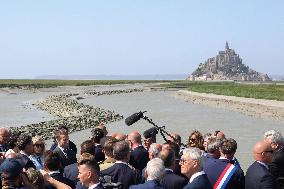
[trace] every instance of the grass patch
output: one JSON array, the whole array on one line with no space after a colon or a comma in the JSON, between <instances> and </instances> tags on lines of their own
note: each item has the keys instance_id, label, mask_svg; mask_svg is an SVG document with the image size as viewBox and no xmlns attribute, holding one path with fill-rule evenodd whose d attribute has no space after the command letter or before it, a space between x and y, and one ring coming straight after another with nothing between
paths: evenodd
<instances>
[{"instance_id":1,"label":"grass patch","mask_svg":"<svg viewBox=\"0 0 284 189\"><path fill-rule=\"evenodd\" d=\"M62 86L81 86L100 85L106 85L121 84L125 84L146 83L151 83L164 82L168 82L170 81L162 80L19 80L15 80L4 79L0 80L0 88L6 88L4 87L15 88L20 88L24 87L29 88L46 88Z\"/></svg>"},{"instance_id":2,"label":"grass patch","mask_svg":"<svg viewBox=\"0 0 284 189\"><path fill-rule=\"evenodd\" d=\"M284 87L283 83L272 83L274 82L268 83L249 83L227 82L199 82L183 81L178 82L172 82L168 84L161 84L160 87L171 88L180 88L196 92L205 93L211 93L219 95L234 96L251 98L262 99L268 99L273 100L284 101Z\"/></svg>"}]
</instances>

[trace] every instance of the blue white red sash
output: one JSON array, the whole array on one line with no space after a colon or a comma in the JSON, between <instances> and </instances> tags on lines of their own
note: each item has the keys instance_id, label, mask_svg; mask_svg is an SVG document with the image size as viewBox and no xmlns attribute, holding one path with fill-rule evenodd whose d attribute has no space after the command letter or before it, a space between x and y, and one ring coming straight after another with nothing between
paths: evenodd
<instances>
[{"instance_id":1,"label":"blue white red sash","mask_svg":"<svg viewBox=\"0 0 284 189\"><path fill-rule=\"evenodd\" d=\"M236 170L238 168L233 164L229 163L222 172L214 186L214 189L224 189L226 186L228 182Z\"/></svg>"}]
</instances>

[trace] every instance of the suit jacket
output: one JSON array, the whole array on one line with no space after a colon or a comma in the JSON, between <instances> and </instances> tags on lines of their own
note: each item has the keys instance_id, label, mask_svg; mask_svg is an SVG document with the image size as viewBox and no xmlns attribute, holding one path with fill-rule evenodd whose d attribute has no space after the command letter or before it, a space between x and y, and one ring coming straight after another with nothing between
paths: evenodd
<instances>
[{"instance_id":1,"label":"suit jacket","mask_svg":"<svg viewBox=\"0 0 284 189\"><path fill-rule=\"evenodd\" d=\"M248 168L248 169L246 173L245 180L245 188L248 189L277 189L279 188L276 181L275 177L271 174L265 166L256 161Z\"/></svg>"},{"instance_id":2,"label":"suit jacket","mask_svg":"<svg viewBox=\"0 0 284 189\"><path fill-rule=\"evenodd\" d=\"M56 173L53 173L49 175L56 180L65 184L69 186L73 189L75 189L75 185L76 183L72 181L71 180L64 177L63 176L60 172ZM54 189L56 187L50 186L52 185L47 185L46 188Z\"/></svg>"},{"instance_id":3,"label":"suit jacket","mask_svg":"<svg viewBox=\"0 0 284 189\"><path fill-rule=\"evenodd\" d=\"M186 187L187 181L185 178L178 175L172 172L174 171L167 169L166 168L165 173L164 177L161 180L161 185L166 189L182 189L185 185Z\"/></svg>"},{"instance_id":4,"label":"suit jacket","mask_svg":"<svg viewBox=\"0 0 284 189\"><path fill-rule=\"evenodd\" d=\"M76 185L75 189L89 189L87 187L83 186L81 182L79 180L76 184Z\"/></svg>"},{"instance_id":5,"label":"suit jacket","mask_svg":"<svg viewBox=\"0 0 284 189\"><path fill-rule=\"evenodd\" d=\"M281 150L275 152L274 154L272 163L269 166L270 171L271 173L276 179L281 189L284 189L284 148L279 149Z\"/></svg>"},{"instance_id":6,"label":"suit jacket","mask_svg":"<svg viewBox=\"0 0 284 189\"><path fill-rule=\"evenodd\" d=\"M139 170L142 171L146 166L149 160L149 155L147 150L142 146L140 146L136 147L132 152L131 150L129 164L134 167L134 168Z\"/></svg>"},{"instance_id":7,"label":"suit jacket","mask_svg":"<svg viewBox=\"0 0 284 189\"><path fill-rule=\"evenodd\" d=\"M126 189L127 189L132 185L139 184L139 180L141 177L134 169L130 168L130 166L123 163L115 163L115 164L107 169L101 171L101 176L109 176L111 177L111 181L115 183L120 182L123 184L123 188Z\"/></svg>"},{"instance_id":8,"label":"suit jacket","mask_svg":"<svg viewBox=\"0 0 284 189\"><path fill-rule=\"evenodd\" d=\"M206 171L208 164L210 165L211 164L217 159L211 155L207 153L205 156L202 156L201 161L201 169L205 171L206 173L205 169Z\"/></svg>"},{"instance_id":9,"label":"suit jacket","mask_svg":"<svg viewBox=\"0 0 284 189\"><path fill-rule=\"evenodd\" d=\"M69 179L75 182L77 182L79 180L78 177L79 172L78 165L77 163L72 163L74 164L71 164L67 166L64 167L63 177L64 175L64 177Z\"/></svg>"},{"instance_id":10,"label":"suit jacket","mask_svg":"<svg viewBox=\"0 0 284 189\"><path fill-rule=\"evenodd\" d=\"M160 183L158 182L160 181L154 180L151 180L147 181L143 184L129 186L131 187L128 189L164 189L166 188L162 187Z\"/></svg>"},{"instance_id":11,"label":"suit jacket","mask_svg":"<svg viewBox=\"0 0 284 189\"><path fill-rule=\"evenodd\" d=\"M102 146L100 144L96 144L95 149L95 155L94 153L95 157L95 160L98 162L104 161L105 159L105 155L102 150Z\"/></svg>"},{"instance_id":12,"label":"suit jacket","mask_svg":"<svg viewBox=\"0 0 284 189\"><path fill-rule=\"evenodd\" d=\"M183 189L213 189L213 188L210 183L206 175L207 174L202 174L204 175L201 175L195 178L192 182L187 184Z\"/></svg>"},{"instance_id":13,"label":"suit jacket","mask_svg":"<svg viewBox=\"0 0 284 189\"><path fill-rule=\"evenodd\" d=\"M72 150L70 148L66 149L66 157L65 155L59 147L58 146L54 149L53 153L54 152L60 153L59 154L62 159L62 161L63 167L64 167L77 162L76 155L76 153Z\"/></svg>"},{"instance_id":14,"label":"suit jacket","mask_svg":"<svg viewBox=\"0 0 284 189\"><path fill-rule=\"evenodd\" d=\"M69 145L70 149L72 149L75 153L76 155L77 153L77 148L75 144L73 144L75 143L69 140ZM54 141L51 146L50 149L51 151L55 151L54 150L58 145L56 141Z\"/></svg>"},{"instance_id":15,"label":"suit jacket","mask_svg":"<svg viewBox=\"0 0 284 189\"><path fill-rule=\"evenodd\" d=\"M205 172L212 186L214 186L224 169L231 163L235 163L236 162L225 159L216 159L210 163L207 163L206 167ZM235 165L236 167L236 169L234 173L231 177L226 186L225 189L244 189L245 187L245 180L244 173L240 167L238 166L240 165Z\"/></svg>"}]
</instances>

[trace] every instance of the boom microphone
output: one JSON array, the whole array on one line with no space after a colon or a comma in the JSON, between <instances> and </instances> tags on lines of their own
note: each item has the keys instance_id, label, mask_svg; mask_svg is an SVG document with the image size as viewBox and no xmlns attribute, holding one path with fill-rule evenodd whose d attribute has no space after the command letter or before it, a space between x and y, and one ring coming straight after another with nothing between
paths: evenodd
<instances>
[{"instance_id":1,"label":"boom microphone","mask_svg":"<svg viewBox=\"0 0 284 189\"><path fill-rule=\"evenodd\" d=\"M141 112L135 113L125 119L125 122L127 126L129 126L133 124L139 120L139 119L143 117L143 112L139 111Z\"/></svg>"}]
</instances>

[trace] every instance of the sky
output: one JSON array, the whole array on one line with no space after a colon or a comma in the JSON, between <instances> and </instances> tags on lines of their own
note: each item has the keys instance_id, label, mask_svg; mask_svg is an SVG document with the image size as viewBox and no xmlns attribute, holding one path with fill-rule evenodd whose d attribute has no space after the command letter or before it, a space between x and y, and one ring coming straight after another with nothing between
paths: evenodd
<instances>
[{"instance_id":1,"label":"sky","mask_svg":"<svg viewBox=\"0 0 284 189\"><path fill-rule=\"evenodd\" d=\"M161 74L191 74L199 64L208 58L217 55L218 51L224 50L226 40L232 48L243 58L243 63L255 70L263 73L284 75L284 14L283 10L284 0L241 0L237 1L223 0L206 0L202 1L182 0L85 0L78 1L68 0L56 0L40 1L36 0L8 1L0 0L0 78L33 78L43 75L134 75Z\"/></svg>"}]
</instances>

